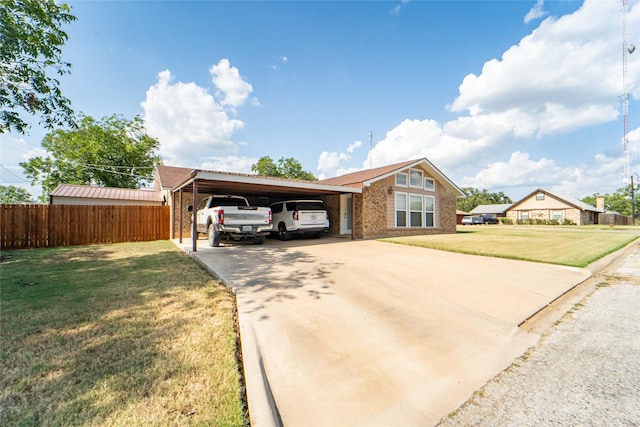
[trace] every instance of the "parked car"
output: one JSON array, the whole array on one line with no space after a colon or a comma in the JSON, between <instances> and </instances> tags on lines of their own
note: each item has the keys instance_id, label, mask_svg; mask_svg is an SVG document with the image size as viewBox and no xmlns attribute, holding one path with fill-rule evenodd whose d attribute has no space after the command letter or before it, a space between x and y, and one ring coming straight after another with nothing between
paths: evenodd
<instances>
[{"instance_id":1,"label":"parked car","mask_svg":"<svg viewBox=\"0 0 640 427\"><path fill-rule=\"evenodd\" d=\"M464 216L461 222L462 225L472 225L483 224L483 219L479 216L474 216L468 215L470 216Z\"/></svg>"},{"instance_id":2,"label":"parked car","mask_svg":"<svg viewBox=\"0 0 640 427\"><path fill-rule=\"evenodd\" d=\"M274 203L270 206L273 217L273 229L272 233L276 233L281 240L287 240L294 235L311 235L315 237L320 237L323 233L328 232L330 223L328 214L321 200L289 200Z\"/></svg>"},{"instance_id":3,"label":"parked car","mask_svg":"<svg viewBox=\"0 0 640 427\"><path fill-rule=\"evenodd\" d=\"M482 223L485 224L498 224L499 222L498 218L496 216L489 214L481 214L479 217L482 219Z\"/></svg>"}]
</instances>

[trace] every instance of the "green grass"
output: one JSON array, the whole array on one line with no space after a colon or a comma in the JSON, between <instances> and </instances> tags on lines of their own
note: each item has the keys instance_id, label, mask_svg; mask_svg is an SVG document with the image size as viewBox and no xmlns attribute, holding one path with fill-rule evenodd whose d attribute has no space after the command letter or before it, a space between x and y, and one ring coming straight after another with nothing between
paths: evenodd
<instances>
[{"instance_id":1,"label":"green grass","mask_svg":"<svg viewBox=\"0 0 640 427\"><path fill-rule=\"evenodd\" d=\"M429 235L380 239L383 241L461 253L530 261L579 267L583 267L625 246L640 236L637 229L629 228L617 230L583 227L546 227L524 226L471 226L467 227L459 227L456 234Z\"/></svg>"},{"instance_id":2,"label":"green grass","mask_svg":"<svg viewBox=\"0 0 640 427\"><path fill-rule=\"evenodd\" d=\"M3 251L0 266L1 291L0 310L0 425L34 426L39 425L65 426L72 425L197 425L242 426L248 424L243 402L241 381L238 364L235 325L235 299L230 291L212 279L206 272L168 241L63 248Z\"/></svg>"}]
</instances>

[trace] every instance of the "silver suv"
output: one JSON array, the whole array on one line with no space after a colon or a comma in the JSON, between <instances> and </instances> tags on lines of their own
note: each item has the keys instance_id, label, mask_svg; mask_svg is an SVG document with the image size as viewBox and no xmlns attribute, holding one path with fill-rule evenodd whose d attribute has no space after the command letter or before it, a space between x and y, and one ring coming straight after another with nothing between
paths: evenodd
<instances>
[{"instance_id":1,"label":"silver suv","mask_svg":"<svg viewBox=\"0 0 640 427\"><path fill-rule=\"evenodd\" d=\"M302 235L312 235L317 238L329 230L329 216L321 200L288 200L274 203L270 205L273 217L273 233L276 233L280 240L289 240L293 234Z\"/></svg>"}]
</instances>

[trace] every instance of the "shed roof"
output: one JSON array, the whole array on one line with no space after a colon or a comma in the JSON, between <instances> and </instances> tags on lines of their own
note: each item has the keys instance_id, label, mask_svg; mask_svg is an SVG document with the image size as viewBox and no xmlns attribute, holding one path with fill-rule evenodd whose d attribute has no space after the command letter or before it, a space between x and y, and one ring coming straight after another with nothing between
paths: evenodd
<instances>
[{"instance_id":1,"label":"shed roof","mask_svg":"<svg viewBox=\"0 0 640 427\"><path fill-rule=\"evenodd\" d=\"M119 188L81 185L67 184L59 184L51 194L51 196L60 197L94 199L121 200L140 201L163 202L163 196L161 192L152 190Z\"/></svg>"}]
</instances>

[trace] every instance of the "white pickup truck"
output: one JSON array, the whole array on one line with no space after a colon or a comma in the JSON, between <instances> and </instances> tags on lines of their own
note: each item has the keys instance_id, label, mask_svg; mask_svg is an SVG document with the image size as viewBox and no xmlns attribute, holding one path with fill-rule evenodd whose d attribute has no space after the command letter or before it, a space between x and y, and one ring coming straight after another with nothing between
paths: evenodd
<instances>
[{"instance_id":1,"label":"white pickup truck","mask_svg":"<svg viewBox=\"0 0 640 427\"><path fill-rule=\"evenodd\" d=\"M256 245L264 243L265 237L272 229L272 213L270 208L250 206L246 198L232 195L212 195L201 201L195 214L196 228L198 232L208 233L209 246L218 247L222 237L235 240L252 239Z\"/></svg>"}]
</instances>

